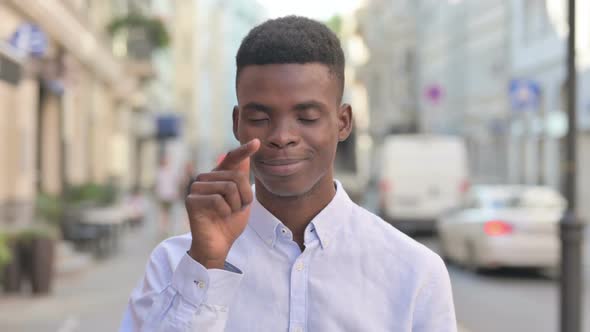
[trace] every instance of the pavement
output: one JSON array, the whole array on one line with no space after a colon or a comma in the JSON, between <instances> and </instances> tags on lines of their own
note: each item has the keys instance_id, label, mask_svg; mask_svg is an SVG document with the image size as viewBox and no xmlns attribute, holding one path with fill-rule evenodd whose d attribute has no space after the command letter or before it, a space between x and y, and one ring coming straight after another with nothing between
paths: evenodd
<instances>
[{"instance_id":1,"label":"pavement","mask_svg":"<svg viewBox=\"0 0 590 332\"><path fill-rule=\"evenodd\" d=\"M127 303L129 293L141 276L151 250L158 242L155 233L146 228L126 234L120 254L102 261L97 261L80 270L63 274L55 280L53 292L48 296L14 295L0 297L0 331L20 331L25 332L50 331L67 332L82 331L86 332L111 331L116 331Z\"/></svg>"},{"instance_id":2,"label":"pavement","mask_svg":"<svg viewBox=\"0 0 590 332\"><path fill-rule=\"evenodd\" d=\"M97 260L86 254L74 253L68 244L60 243L57 249L56 277L51 294L44 296L34 296L26 292L16 295L0 294L0 331L42 332L90 332L117 331L131 291L143 274L147 260L152 250L161 240L162 236L158 234L156 221L157 211L154 204L149 204L144 226L134 229L128 229L123 236L121 246L116 254L105 259ZM175 209L176 219L180 221L181 207Z\"/></svg>"}]
</instances>

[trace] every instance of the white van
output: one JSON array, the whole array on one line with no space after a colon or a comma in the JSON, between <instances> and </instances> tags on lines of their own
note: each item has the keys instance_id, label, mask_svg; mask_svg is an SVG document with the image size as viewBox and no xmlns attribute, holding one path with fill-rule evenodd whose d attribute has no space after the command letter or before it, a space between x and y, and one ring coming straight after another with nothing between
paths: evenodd
<instances>
[{"instance_id":1,"label":"white van","mask_svg":"<svg viewBox=\"0 0 590 332\"><path fill-rule=\"evenodd\" d=\"M422 230L432 231L438 218L447 211L460 206L470 186L466 146L464 141L461 137L433 135L411 134L413 135L394 135L386 138L381 148L379 175L379 212L381 217L402 231L411 232Z\"/></svg>"}]
</instances>

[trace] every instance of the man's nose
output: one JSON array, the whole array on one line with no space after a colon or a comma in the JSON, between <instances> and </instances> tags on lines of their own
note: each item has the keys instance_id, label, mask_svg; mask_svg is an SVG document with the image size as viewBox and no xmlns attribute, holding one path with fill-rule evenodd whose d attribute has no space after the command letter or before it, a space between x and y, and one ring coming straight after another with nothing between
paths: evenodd
<instances>
[{"instance_id":1,"label":"man's nose","mask_svg":"<svg viewBox=\"0 0 590 332\"><path fill-rule=\"evenodd\" d=\"M271 125L271 129L269 134L267 138L267 144L275 148L284 148L297 145L299 141L299 136L296 125L287 120L278 121Z\"/></svg>"}]
</instances>

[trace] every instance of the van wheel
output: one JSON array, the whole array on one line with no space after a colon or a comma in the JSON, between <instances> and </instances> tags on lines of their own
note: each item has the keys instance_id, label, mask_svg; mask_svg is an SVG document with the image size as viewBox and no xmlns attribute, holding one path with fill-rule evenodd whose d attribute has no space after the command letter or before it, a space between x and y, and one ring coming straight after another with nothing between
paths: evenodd
<instances>
[{"instance_id":1,"label":"van wheel","mask_svg":"<svg viewBox=\"0 0 590 332\"><path fill-rule=\"evenodd\" d=\"M545 268L540 268L538 269L538 273L547 278L551 280L557 281L561 279L561 272L559 267L549 267Z\"/></svg>"}]
</instances>

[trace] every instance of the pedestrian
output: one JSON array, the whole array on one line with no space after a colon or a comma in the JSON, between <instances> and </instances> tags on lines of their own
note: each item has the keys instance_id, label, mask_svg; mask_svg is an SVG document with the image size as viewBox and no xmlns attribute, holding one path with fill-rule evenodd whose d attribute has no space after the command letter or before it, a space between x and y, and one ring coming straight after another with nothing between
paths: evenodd
<instances>
[{"instance_id":1,"label":"pedestrian","mask_svg":"<svg viewBox=\"0 0 590 332\"><path fill-rule=\"evenodd\" d=\"M190 191L190 186L197 176L194 162L187 160L184 165L184 172L182 177L179 183L179 193L180 197L186 196Z\"/></svg>"},{"instance_id":2,"label":"pedestrian","mask_svg":"<svg viewBox=\"0 0 590 332\"><path fill-rule=\"evenodd\" d=\"M175 201L179 198L177 190L178 190L178 178L177 174L170 163L167 156L163 155L160 159L159 166L157 171L156 188L155 188L157 199L159 203L159 212L160 216L159 223L159 235L166 238L170 232L170 222L172 218L172 208Z\"/></svg>"},{"instance_id":3,"label":"pedestrian","mask_svg":"<svg viewBox=\"0 0 590 332\"><path fill-rule=\"evenodd\" d=\"M137 227L143 224L145 218L146 204L145 199L138 185L135 185L132 189L130 193L126 196L124 201L126 210L127 219L131 227Z\"/></svg>"},{"instance_id":4,"label":"pedestrian","mask_svg":"<svg viewBox=\"0 0 590 332\"><path fill-rule=\"evenodd\" d=\"M190 187L192 183L196 178L197 174L196 173L195 163L191 160L187 160L184 165L184 172L179 184L178 192L180 197L184 197L190 193ZM189 220L188 215L185 209L181 213L181 221L179 227L175 227L175 234L181 234L190 231Z\"/></svg>"},{"instance_id":5,"label":"pedestrian","mask_svg":"<svg viewBox=\"0 0 590 332\"><path fill-rule=\"evenodd\" d=\"M212 172L199 174L185 200L191 227L190 233L163 241L152 253L143 278L132 293L120 331L384 331L451 332L457 330L449 276L444 264L439 256L351 201L341 184L333 178L333 164L338 143L349 136L353 122L351 105L341 103L344 84L344 56L338 38L324 24L302 17L290 16L267 21L250 31L241 44L237 54L236 88L238 105L233 109L233 132L241 146L231 151ZM248 180L250 166L254 177L253 187Z\"/></svg>"}]
</instances>

